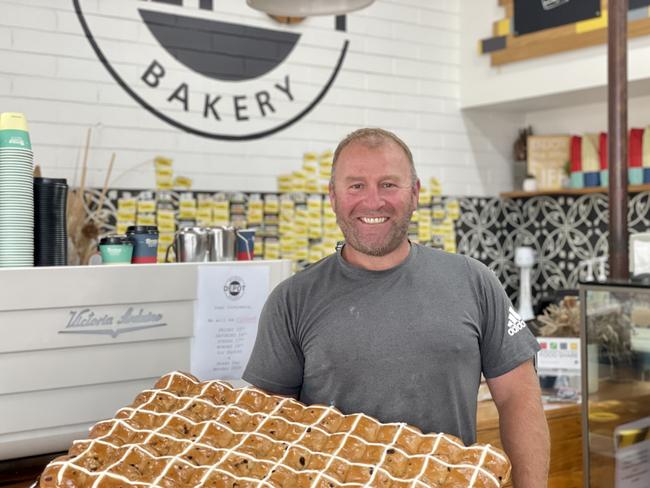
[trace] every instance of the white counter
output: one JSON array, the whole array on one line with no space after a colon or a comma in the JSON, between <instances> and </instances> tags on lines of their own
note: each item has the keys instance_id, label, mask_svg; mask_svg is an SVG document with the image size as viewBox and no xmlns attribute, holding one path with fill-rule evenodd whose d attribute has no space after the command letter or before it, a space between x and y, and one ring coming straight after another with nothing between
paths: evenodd
<instances>
[{"instance_id":1,"label":"white counter","mask_svg":"<svg viewBox=\"0 0 650 488\"><path fill-rule=\"evenodd\" d=\"M30 268L0 268L0 460L65 450L73 439L85 437L89 427L99 420L112 416L118 408L129 404L140 390L152 387L157 378L172 370L190 371L191 345L194 327L194 308L198 292L198 266L269 266L269 290L291 274L290 260L241 262Z\"/></svg>"}]
</instances>

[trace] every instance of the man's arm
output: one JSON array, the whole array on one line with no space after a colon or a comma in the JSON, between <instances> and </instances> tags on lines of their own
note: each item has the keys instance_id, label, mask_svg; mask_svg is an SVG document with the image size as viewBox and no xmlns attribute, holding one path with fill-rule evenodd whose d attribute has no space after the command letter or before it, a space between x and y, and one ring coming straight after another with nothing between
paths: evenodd
<instances>
[{"instance_id":1,"label":"man's arm","mask_svg":"<svg viewBox=\"0 0 650 488\"><path fill-rule=\"evenodd\" d=\"M486 380L499 413L500 434L502 443L512 463L512 476L514 488L546 488L548 480L550 442L548 426L541 401L539 382L531 359L503 375Z\"/></svg>"}]
</instances>

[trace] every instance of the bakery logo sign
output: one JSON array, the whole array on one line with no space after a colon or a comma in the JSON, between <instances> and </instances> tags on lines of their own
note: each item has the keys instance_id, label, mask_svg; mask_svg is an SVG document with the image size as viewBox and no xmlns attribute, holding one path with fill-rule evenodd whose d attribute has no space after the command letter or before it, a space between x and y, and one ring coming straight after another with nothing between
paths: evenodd
<instances>
[{"instance_id":1,"label":"bakery logo sign","mask_svg":"<svg viewBox=\"0 0 650 488\"><path fill-rule=\"evenodd\" d=\"M120 334L158 327L166 326L167 324L163 322L163 314L148 311L142 308L137 309L133 307L130 307L118 314L99 312L90 308L77 309L69 311L68 321L64 328L57 333L62 334L79 334L108 335L115 339Z\"/></svg>"},{"instance_id":2,"label":"bakery logo sign","mask_svg":"<svg viewBox=\"0 0 650 488\"><path fill-rule=\"evenodd\" d=\"M115 0L104 2L93 0L72 0L82 29L96 55L113 78L135 101L164 122L189 133L213 139L238 141L263 138L291 126L311 111L324 97L334 82L344 62L349 42L345 37L345 16L309 19L298 25L284 25L247 6L244 1L218 3L211 0ZM307 30L302 24L316 27Z\"/></svg>"},{"instance_id":3,"label":"bakery logo sign","mask_svg":"<svg viewBox=\"0 0 650 488\"><path fill-rule=\"evenodd\" d=\"M244 280L240 277L236 276L233 276L226 281L223 288L224 293L227 298L234 301L241 299L243 297L246 287Z\"/></svg>"}]
</instances>

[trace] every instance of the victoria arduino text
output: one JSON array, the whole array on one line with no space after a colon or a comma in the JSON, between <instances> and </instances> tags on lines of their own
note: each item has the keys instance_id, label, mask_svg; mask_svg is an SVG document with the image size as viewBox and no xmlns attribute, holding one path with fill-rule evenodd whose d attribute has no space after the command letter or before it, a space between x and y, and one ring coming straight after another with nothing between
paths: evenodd
<instances>
[{"instance_id":1,"label":"victoria arduino text","mask_svg":"<svg viewBox=\"0 0 650 488\"><path fill-rule=\"evenodd\" d=\"M78 310L71 310L69 320L65 328L88 327L106 325L139 324L143 323L156 322L162 320L162 315L144 311L142 308L136 314L133 307L129 307L121 316L117 317L111 314L97 314L89 308Z\"/></svg>"}]
</instances>

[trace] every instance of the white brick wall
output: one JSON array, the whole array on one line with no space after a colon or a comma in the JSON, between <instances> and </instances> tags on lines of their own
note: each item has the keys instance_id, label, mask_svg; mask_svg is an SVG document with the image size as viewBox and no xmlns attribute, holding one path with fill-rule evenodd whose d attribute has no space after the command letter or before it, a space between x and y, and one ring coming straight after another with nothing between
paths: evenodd
<instances>
[{"instance_id":1,"label":"white brick wall","mask_svg":"<svg viewBox=\"0 0 650 488\"><path fill-rule=\"evenodd\" d=\"M196 189L270 191L276 189L276 176L299 168L303 152L333 149L337 141L351 130L365 125L380 126L394 130L412 146L419 174L425 182L432 176L440 177L446 194L467 195L492 195L511 188L512 181L508 150L515 125L505 119L498 128L475 120L480 116L460 113L460 49L461 23L457 0L378 0L371 7L347 16L349 54L331 90L310 114L289 128L264 139L241 142L216 141L192 135L169 126L139 106L111 77L90 47L73 10L72 0L0 0L0 111L23 111L28 117L36 158L46 176L65 177L75 184L87 127L93 127L88 184L101 187L111 152L118 154L112 184L119 187L141 188L154 186L153 169L147 161L160 154L173 158L175 172L193 178ZM152 49L144 44L146 27L133 22L114 22L120 1L96 1L96 5L104 18L98 19L96 34L122 48L125 62L130 62L139 49ZM338 49L324 37L321 44L318 34L333 27L333 17L312 19L296 29L305 29L318 44L310 46L311 52ZM328 73L303 54L295 68L315 85ZM242 1L230 9L255 25L271 25ZM124 65L135 73L142 73L141 67Z\"/></svg>"}]
</instances>

